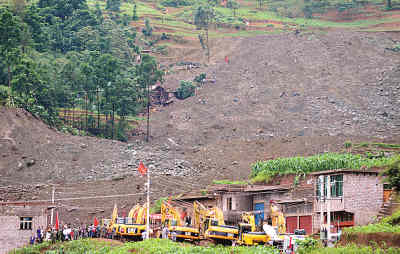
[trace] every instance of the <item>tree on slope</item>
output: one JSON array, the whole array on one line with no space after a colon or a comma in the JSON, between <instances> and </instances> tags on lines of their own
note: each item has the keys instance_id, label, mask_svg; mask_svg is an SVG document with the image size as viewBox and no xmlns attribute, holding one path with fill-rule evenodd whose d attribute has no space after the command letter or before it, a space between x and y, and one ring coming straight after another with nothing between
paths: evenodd
<instances>
[{"instance_id":1,"label":"tree on slope","mask_svg":"<svg viewBox=\"0 0 400 254\"><path fill-rule=\"evenodd\" d=\"M141 86L141 88L146 90L147 98L147 130L146 141L149 142L150 129L149 125L150 113L150 88L158 82L163 82L163 72L158 69L157 63L155 58L147 54L143 54L141 62L136 69L136 74L138 81Z\"/></svg>"},{"instance_id":2,"label":"tree on slope","mask_svg":"<svg viewBox=\"0 0 400 254\"><path fill-rule=\"evenodd\" d=\"M23 26L20 20L17 19L8 9L2 8L0 11L0 59L5 62L7 67L8 81L8 86L11 87L12 76L12 67L17 63L20 53L20 42L21 44ZM11 98L11 95L8 97Z\"/></svg>"},{"instance_id":3,"label":"tree on slope","mask_svg":"<svg viewBox=\"0 0 400 254\"><path fill-rule=\"evenodd\" d=\"M120 11L121 1L119 0L107 0L106 3L106 9L112 11Z\"/></svg>"},{"instance_id":4,"label":"tree on slope","mask_svg":"<svg viewBox=\"0 0 400 254\"><path fill-rule=\"evenodd\" d=\"M208 3L207 5L200 5L196 10L196 12L194 18L194 22L198 30L202 30L203 32L198 35L199 39L200 42L204 50L206 50L206 54L208 58L208 63L210 60L210 53L209 34L209 30L214 18L214 9L212 4Z\"/></svg>"}]
</instances>

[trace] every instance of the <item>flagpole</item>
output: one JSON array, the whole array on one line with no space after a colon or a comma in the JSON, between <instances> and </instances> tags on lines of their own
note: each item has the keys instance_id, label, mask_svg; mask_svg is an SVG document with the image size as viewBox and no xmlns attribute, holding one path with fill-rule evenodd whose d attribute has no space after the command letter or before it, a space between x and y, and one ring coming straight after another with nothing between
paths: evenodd
<instances>
[{"instance_id":1,"label":"flagpole","mask_svg":"<svg viewBox=\"0 0 400 254\"><path fill-rule=\"evenodd\" d=\"M54 208L55 188L53 185L52 190L52 202L51 217L51 223L49 223L53 226L54 209Z\"/></svg>"},{"instance_id":2,"label":"flagpole","mask_svg":"<svg viewBox=\"0 0 400 254\"><path fill-rule=\"evenodd\" d=\"M146 225L146 233L147 231L146 238L149 239L150 237L150 219L149 221L150 216L149 212L150 202L150 170L151 169L147 168L147 208Z\"/></svg>"}]
</instances>

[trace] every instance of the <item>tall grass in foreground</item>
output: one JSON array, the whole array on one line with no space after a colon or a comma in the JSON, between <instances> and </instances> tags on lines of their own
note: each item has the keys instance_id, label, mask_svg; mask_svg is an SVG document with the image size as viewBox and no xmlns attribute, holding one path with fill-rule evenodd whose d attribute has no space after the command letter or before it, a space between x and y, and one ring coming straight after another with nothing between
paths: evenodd
<instances>
[{"instance_id":1,"label":"tall grass in foreground","mask_svg":"<svg viewBox=\"0 0 400 254\"><path fill-rule=\"evenodd\" d=\"M85 239L62 243L58 243L48 249L42 249L41 252L39 247L46 247L42 245L38 245L35 247L29 247L17 250L15 253L20 254L38 254L42 253L47 254L81 254L85 253L96 254L127 254L131 253L144 254L279 254L279 251L271 247L267 246L248 247L244 246L235 247L213 246L206 247L202 246L197 246L187 243L178 243L163 239L154 239L138 242L131 242L123 244L115 241L111 242L94 239ZM381 249L377 246L371 247L361 247L354 245L332 248L319 248L321 247L306 248L299 250L297 254L376 254L396 254L400 253L400 249L394 248Z\"/></svg>"}]
</instances>

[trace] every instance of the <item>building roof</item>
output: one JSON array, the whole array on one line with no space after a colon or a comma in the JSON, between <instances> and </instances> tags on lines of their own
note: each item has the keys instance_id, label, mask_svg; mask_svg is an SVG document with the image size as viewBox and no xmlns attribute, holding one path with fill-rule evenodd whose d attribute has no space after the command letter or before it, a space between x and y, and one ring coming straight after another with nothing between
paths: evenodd
<instances>
[{"instance_id":1,"label":"building roof","mask_svg":"<svg viewBox=\"0 0 400 254\"><path fill-rule=\"evenodd\" d=\"M214 199L216 198L212 196L202 195L190 195L186 196L178 197L171 199L174 200L199 200L210 199Z\"/></svg>"},{"instance_id":2,"label":"building roof","mask_svg":"<svg viewBox=\"0 0 400 254\"><path fill-rule=\"evenodd\" d=\"M313 176L320 175L325 175L341 173L346 173L350 174L355 173L363 173L374 174L378 174L384 169L380 168L368 168L364 169L337 169L321 171L310 173L310 175L315 175Z\"/></svg>"},{"instance_id":3,"label":"building roof","mask_svg":"<svg viewBox=\"0 0 400 254\"><path fill-rule=\"evenodd\" d=\"M312 202L310 201L309 201L305 198L301 199L297 199L285 200L279 200L276 202L280 204L293 203L299 203Z\"/></svg>"},{"instance_id":4,"label":"building roof","mask_svg":"<svg viewBox=\"0 0 400 254\"><path fill-rule=\"evenodd\" d=\"M271 186L263 185L248 185L245 189L244 191L247 192L252 192L269 191L285 191L290 189L290 187L289 186L281 185L269 185Z\"/></svg>"},{"instance_id":5,"label":"building roof","mask_svg":"<svg viewBox=\"0 0 400 254\"><path fill-rule=\"evenodd\" d=\"M209 192L231 193L234 192L243 192L252 193L274 191L286 191L290 189L290 186L286 185L230 185L226 184L228 185L213 185L209 190Z\"/></svg>"},{"instance_id":6,"label":"building roof","mask_svg":"<svg viewBox=\"0 0 400 254\"><path fill-rule=\"evenodd\" d=\"M240 184L215 184L213 185L208 187L208 191L211 192L243 192L247 186L248 185Z\"/></svg>"}]
</instances>

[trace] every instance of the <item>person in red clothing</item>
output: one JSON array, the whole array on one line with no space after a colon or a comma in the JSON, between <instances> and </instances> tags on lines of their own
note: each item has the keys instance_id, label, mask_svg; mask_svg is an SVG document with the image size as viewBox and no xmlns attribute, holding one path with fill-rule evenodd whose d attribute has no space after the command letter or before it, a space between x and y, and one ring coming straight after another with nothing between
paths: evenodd
<instances>
[{"instance_id":1,"label":"person in red clothing","mask_svg":"<svg viewBox=\"0 0 400 254\"><path fill-rule=\"evenodd\" d=\"M74 230L71 230L70 233L70 240L73 240L74 238Z\"/></svg>"},{"instance_id":2,"label":"person in red clothing","mask_svg":"<svg viewBox=\"0 0 400 254\"><path fill-rule=\"evenodd\" d=\"M187 213L186 208L184 208L182 213L181 214L181 221L184 222L185 222L185 217L186 219Z\"/></svg>"}]
</instances>

